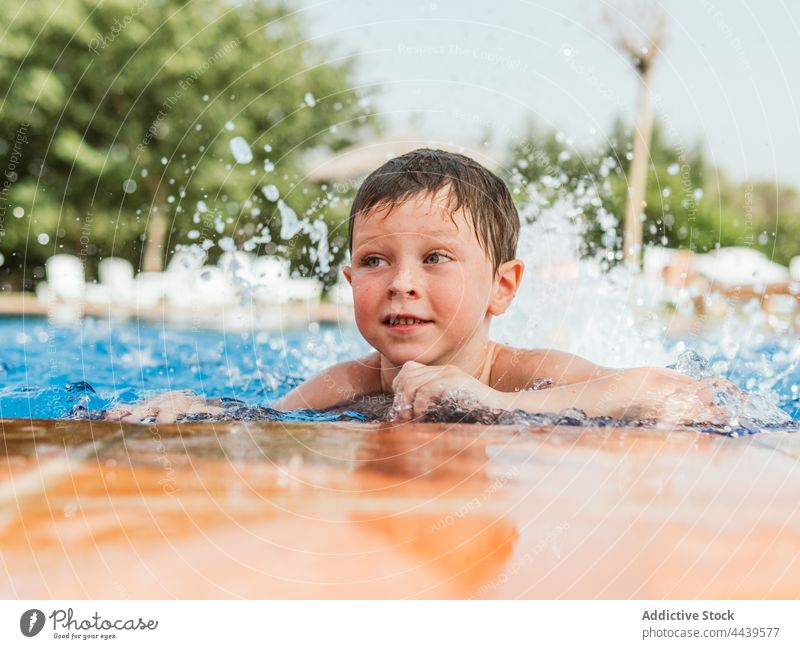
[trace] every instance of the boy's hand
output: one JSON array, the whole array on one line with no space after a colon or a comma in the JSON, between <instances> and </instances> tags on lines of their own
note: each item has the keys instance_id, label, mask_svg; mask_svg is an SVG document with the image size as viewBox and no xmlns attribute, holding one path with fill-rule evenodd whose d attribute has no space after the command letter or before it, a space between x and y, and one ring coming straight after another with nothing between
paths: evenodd
<instances>
[{"instance_id":1,"label":"boy's hand","mask_svg":"<svg viewBox=\"0 0 800 649\"><path fill-rule=\"evenodd\" d=\"M700 423L708 423L718 425L725 425L729 423L732 414L731 407L746 397L734 384L724 379L716 378L706 378L679 388L667 396L659 408L658 419L662 427Z\"/></svg>"},{"instance_id":2,"label":"boy's hand","mask_svg":"<svg viewBox=\"0 0 800 649\"><path fill-rule=\"evenodd\" d=\"M181 416L186 414L203 413L214 415L224 412L224 408L217 406L188 390L177 390L163 393L144 401L124 406L118 406L106 412L106 420L119 421L127 423L141 423L155 415L155 423L161 424L172 423Z\"/></svg>"},{"instance_id":3,"label":"boy's hand","mask_svg":"<svg viewBox=\"0 0 800 649\"><path fill-rule=\"evenodd\" d=\"M475 402L474 406L482 406L490 408L502 408L502 394L486 385L453 365L429 366L413 361L407 361L394 379L392 386L395 398L396 421L408 421L415 418L421 418L434 404L436 400L448 393L454 393L468 402Z\"/></svg>"}]
</instances>

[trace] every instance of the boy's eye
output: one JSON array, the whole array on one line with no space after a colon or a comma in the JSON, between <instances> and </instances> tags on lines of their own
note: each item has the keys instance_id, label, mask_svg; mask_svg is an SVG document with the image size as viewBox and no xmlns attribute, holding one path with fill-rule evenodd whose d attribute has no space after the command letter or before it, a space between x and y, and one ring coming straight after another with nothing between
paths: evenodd
<instances>
[{"instance_id":1,"label":"boy's eye","mask_svg":"<svg viewBox=\"0 0 800 649\"><path fill-rule=\"evenodd\" d=\"M378 257L372 256L367 257L363 258L361 264L364 266L373 267L378 267L386 261Z\"/></svg>"},{"instance_id":2,"label":"boy's eye","mask_svg":"<svg viewBox=\"0 0 800 649\"><path fill-rule=\"evenodd\" d=\"M449 256L444 253L438 252L434 252L427 255L425 259L425 263L432 264L439 264L448 262L453 260Z\"/></svg>"}]
</instances>

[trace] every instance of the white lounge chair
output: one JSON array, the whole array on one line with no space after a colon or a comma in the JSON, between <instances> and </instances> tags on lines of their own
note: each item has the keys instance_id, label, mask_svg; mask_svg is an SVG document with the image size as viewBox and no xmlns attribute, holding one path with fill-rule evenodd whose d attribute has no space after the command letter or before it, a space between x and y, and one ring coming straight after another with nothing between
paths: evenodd
<instances>
[{"instance_id":1,"label":"white lounge chair","mask_svg":"<svg viewBox=\"0 0 800 649\"><path fill-rule=\"evenodd\" d=\"M46 281L37 286L37 296L41 301L46 302L53 300L68 302L77 302L83 299L86 291L84 268L83 264L78 257L66 254L58 254L49 258L45 263Z\"/></svg>"},{"instance_id":2,"label":"white lounge chair","mask_svg":"<svg viewBox=\"0 0 800 649\"><path fill-rule=\"evenodd\" d=\"M109 257L100 261L98 265L98 274L101 285L106 286L117 294L115 297L128 294L131 290L134 279L134 269L132 264L128 260L118 257Z\"/></svg>"},{"instance_id":3,"label":"white lounge chair","mask_svg":"<svg viewBox=\"0 0 800 649\"><path fill-rule=\"evenodd\" d=\"M795 256L790 260L789 271L790 275L790 279L795 282L800 282L800 256Z\"/></svg>"},{"instance_id":4,"label":"white lounge chair","mask_svg":"<svg viewBox=\"0 0 800 649\"><path fill-rule=\"evenodd\" d=\"M659 246L644 246L643 253L643 274L649 279L654 279L661 283L662 277L662 272L673 260L677 250Z\"/></svg>"},{"instance_id":5,"label":"white lounge chair","mask_svg":"<svg viewBox=\"0 0 800 649\"><path fill-rule=\"evenodd\" d=\"M133 302L138 309L148 309L156 307L167 294L167 279L164 272L140 272L134 279L132 290Z\"/></svg>"},{"instance_id":6,"label":"white lounge chair","mask_svg":"<svg viewBox=\"0 0 800 649\"><path fill-rule=\"evenodd\" d=\"M322 285L319 280L312 278L290 278L282 287L286 292L286 300L290 302L305 302L315 304L319 302L322 291Z\"/></svg>"},{"instance_id":7,"label":"white lounge chair","mask_svg":"<svg viewBox=\"0 0 800 649\"><path fill-rule=\"evenodd\" d=\"M273 256L259 256L254 260L252 271L254 294L259 301L268 304L285 304L289 298L289 293L287 284L289 280L290 264L289 260Z\"/></svg>"},{"instance_id":8,"label":"white lounge chair","mask_svg":"<svg viewBox=\"0 0 800 649\"><path fill-rule=\"evenodd\" d=\"M231 306L239 304L236 288L228 275L216 266L204 266L200 271L198 278L194 285L194 294L196 303L204 306L213 307Z\"/></svg>"},{"instance_id":9,"label":"white lounge chair","mask_svg":"<svg viewBox=\"0 0 800 649\"><path fill-rule=\"evenodd\" d=\"M163 283L164 295L171 304L178 306L191 306L195 282L206 259L206 253L198 247L176 249L163 274Z\"/></svg>"},{"instance_id":10,"label":"white lounge chair","mask_svg":"<svg viewBox=\"0 0 800 649\"><path fill-rule=\"evenodd\" d=\"M255 276L254 267L257 257L255 254L237 250L223 253L218 261L217 266L222 269L228 279L237 292L240 301L251 299L258 284Z\"/></svg>"},{"instance_id":11,"label":"white lounge chair","mask_svg":"<svg viewBox=\"0 0 800 649\"><path fill-rule=\"evenodd\" d=\"M132 265L127 260L117 257L109 257L100 261L98 267L99 283L91 283L86 285L86 302L97 305L106 305L113 304L125 307L132 307L133 295L133 278L134 270Z\"/></svg>"},{"instance_id":12,"label":"white lounge chair","mask_svg":"<svg viewBox=\"0 0 800 649\"><path fill-rule=\"evenodd\" d=\"M775 283L785 283L789 281L789 271L786 267L771 261L763 254L751 248L735 247L726 247L696 257L695 266L702 275L713 282L725 286L748 286L763 285Z\"/></svg>"}]
</instances>

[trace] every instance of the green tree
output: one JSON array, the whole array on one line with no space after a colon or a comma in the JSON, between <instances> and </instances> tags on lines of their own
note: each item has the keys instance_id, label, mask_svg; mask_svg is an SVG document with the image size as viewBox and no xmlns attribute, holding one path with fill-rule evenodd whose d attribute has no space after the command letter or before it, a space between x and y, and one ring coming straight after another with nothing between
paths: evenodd
<instances>
[{"instance_id":1,"label":"green tree","mask_svg":"<svg viewBox=\"0 0 800 649\"><path fill-rule=\"evenodd\" d=\"M304 225L287 241L280 240L281 225L295 213L302 217L316 200L317 214L333 220L328 210L319 210L318 190L302 179L302 156L311 146L337 148L351 144L370 116L363 115L351 82L352 62L328 60L327 48L308 39L299 20L283 4L254 0L234 3L221 0L63 0L58 6L28 2L13 12L0 47L0 166L16 168L0 193L3 235L0 244L7 273L25 272L30 285L33 269L54 252L71 252L93 261L108 255L122 255L147 269L159 268L177 244L229 237L240 244L246 240L291 254L296 263L315 264L309 247L320 238L320 229ZM211 258L220 251L217 244L208 251Z\"/></svg>"}]
</instances>

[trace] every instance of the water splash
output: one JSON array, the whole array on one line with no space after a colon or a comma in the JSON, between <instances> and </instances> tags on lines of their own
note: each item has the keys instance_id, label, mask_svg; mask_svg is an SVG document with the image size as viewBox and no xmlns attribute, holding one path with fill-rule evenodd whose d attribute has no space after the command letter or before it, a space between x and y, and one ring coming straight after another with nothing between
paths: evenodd
<instances>
[{"instance_id":1,"label":"water splash","mask_svg":"<svg viewBox=\"0 0 800 649\"><path fill-rule=\"evenodd\" d=\"M614 255L616 241L610 233L606 238L608 247L591 256L582 255L586 224L581 218L586 205L597 201L596 194L586 189L580 196L568 194L551 203L531 188L529 198L520 208L521 228L518 256L525 262L526 269L521 286L509 311L494 322L492 332L500 341L517 347L558 349L576 354L602 365L618 367L664 365L675 360L664 341L664 325L660 320L637 309L636 277L621 265L608 268L608 254ZM609 230L612 234L614 222L609 222Z\"/></svg>"},{"instance_id":2,"label":"water splash","mask_svg":"<svg viewBox=\"0 0 800 649\"><path fill-rule=\"evenodd\" d=\"M669 337L663 306L653 299L651 286L625 266L612 263L620 258L620 245L616 238L616 219L599 208L599 190L590 185L549 198L546 188L557 181L545 178L536 186L517 185L513 190L524 197L519 211L522 222L518 255L526 264L526 272L512 308L493 323L492 335L498 340L517 347L558 349L576 354L599 364L613 367L670 366L701 382L700 390L710 387L702 381L726 376L738 386L716 391L717 404L726 411L725 421L716 422L715 432L749 431L787 425L800 414L800 379L798 371L800 344L787 332L768 331L766 318L754 300L701 336ZM588 255L584 243L588 222L582 217L589 208L594 210L604 232L600 249Z\"/></svg>"}]
</instances>

